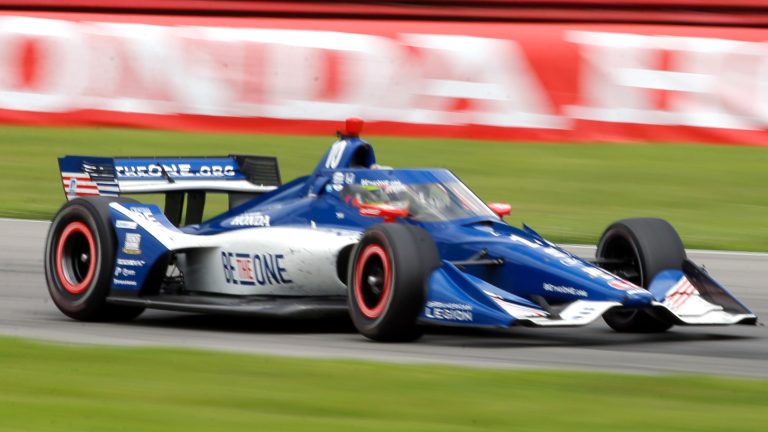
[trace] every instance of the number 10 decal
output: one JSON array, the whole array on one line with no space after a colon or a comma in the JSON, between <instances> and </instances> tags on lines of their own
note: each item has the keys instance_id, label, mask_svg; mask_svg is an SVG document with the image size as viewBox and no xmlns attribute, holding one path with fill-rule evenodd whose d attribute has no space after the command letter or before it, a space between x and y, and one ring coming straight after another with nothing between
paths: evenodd
<instances>
[{"instance_id":1,"label":"number 10 decal","mask_svg":"<svg viewBox=\"0 0 768 432\"><path fill-rule=\"evenodd\" d=\"M329 169L334 169L338 166L347 144L346 141L341 140L335 143L330 149L326 160L325 167Z\"/></svg>"}]
</instances>

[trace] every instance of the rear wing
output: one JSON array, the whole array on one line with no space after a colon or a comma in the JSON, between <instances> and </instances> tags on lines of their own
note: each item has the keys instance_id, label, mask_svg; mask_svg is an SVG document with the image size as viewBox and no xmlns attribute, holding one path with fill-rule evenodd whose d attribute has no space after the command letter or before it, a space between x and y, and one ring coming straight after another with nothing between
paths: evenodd
<instances>
[{"instance_id":1,"label":"rear wing","mask_svg":"<svg viewBox=\"0 0 768 432\"><path fill-rule=\"evenodd\" d=\"M228 194L230 208L258 195L276 189L281 183L277 159L269 156L231 155L222 157L191 157L119 158L76 156L59 157L59 164L64 192L68 200L86 196L117 196L125 194L138 194L161 193L166 196L165 214L174 225L180 225L186 194L187 208L185 224L199 223L202 219L206 192L220 192Z\"/></svg>"}]
</instances>

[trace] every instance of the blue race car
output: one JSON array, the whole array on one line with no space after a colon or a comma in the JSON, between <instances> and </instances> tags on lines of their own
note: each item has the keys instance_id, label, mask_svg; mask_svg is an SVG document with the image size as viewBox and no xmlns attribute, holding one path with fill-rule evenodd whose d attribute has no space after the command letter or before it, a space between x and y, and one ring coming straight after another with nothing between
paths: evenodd
<instances>
[{"instance_id":1,"label":"blue race car","mask_svg":"<svg viewBox=\"0 0 768 432\"><path fill-rule=\"evenodd\" d=\"M757 324L757 316L687 257L679 236L670 224L660 219L628 219L611 224L601 236L594 261L580 259L547 240L528 227L516 228L501 219L511 210L509 204L485 204L447 169L394 169L378 165L372 145L359 137L363 121L352 117L311 174L281 185L276 158L238 155L208 158L115 158L68 156L59 159L64 190L68 201L54 218L46 240L45 273L51 298L63 313L77 320L129 320L148 308L195 312L297 317L315 317L348 312L360 334L378 341L407 341L419 338L423 324L499 328L515 326L584 326L602 316L613 329L624 332L661 332L675 325ZM202 222L206 193L227 193L230 210ZM119 195L162 192L165 196L164 209Z\"/></svg>"}]
</instances>

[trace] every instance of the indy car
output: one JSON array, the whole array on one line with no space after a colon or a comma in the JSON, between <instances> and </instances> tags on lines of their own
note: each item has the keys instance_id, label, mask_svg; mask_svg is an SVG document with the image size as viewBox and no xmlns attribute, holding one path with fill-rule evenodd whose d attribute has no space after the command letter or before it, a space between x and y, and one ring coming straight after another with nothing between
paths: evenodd
<instances>
[{"instance_id":1,"label":"indy car","mask_svg":"<svg viewBox=\"0 0 768 432\"><path fill-rule=\"evenodd\" d=\"M68 200L53 219L46 241L44 264L48 289L55 305L68 317L85 321L134 319L147 308L200 313L314 318L347 312L360 334L377 341L410 341L419 338L425 325L506 328L517 326L546 327L582 327L601 317L618 332L662 332L675 325L706 325L757 324L757 316L702 268L688 259L681 239L669 222L652 218L625 219L611 224L601 235L594 260L584 260L548 241L528 226L514 227L502 220L512 209L507 203L484 203L448 169L395 169L377 164L373 146L360 137L363 121L352 117L311 173L282 185L276 158L263 156L120 158L68 156L59 159L63 189ZM219 192L228 196L229 210L203 222L206 195ZM165 194L165 206L137 202L124 194Z\"/></svg>"}]
</instances>

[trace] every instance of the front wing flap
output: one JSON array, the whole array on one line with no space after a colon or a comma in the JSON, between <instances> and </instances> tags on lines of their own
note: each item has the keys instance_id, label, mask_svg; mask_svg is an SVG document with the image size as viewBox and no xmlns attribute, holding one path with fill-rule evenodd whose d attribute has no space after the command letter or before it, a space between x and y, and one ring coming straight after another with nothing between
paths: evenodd
<instances>
[{"instance_id":1,"label":"front wing flap","mask_svg":"<svg viewBox=\"0 0 768 432\"><path fill-rule=\"evenodd\" d=\"M757 324L757 316L725 288L712 278L706 271L689 260L685 260L682 271L670 270L660 273L652 282L650 289L656 300L652 305L659 313L679 325L706 325Z\"/></svg>"}]
</instances>

